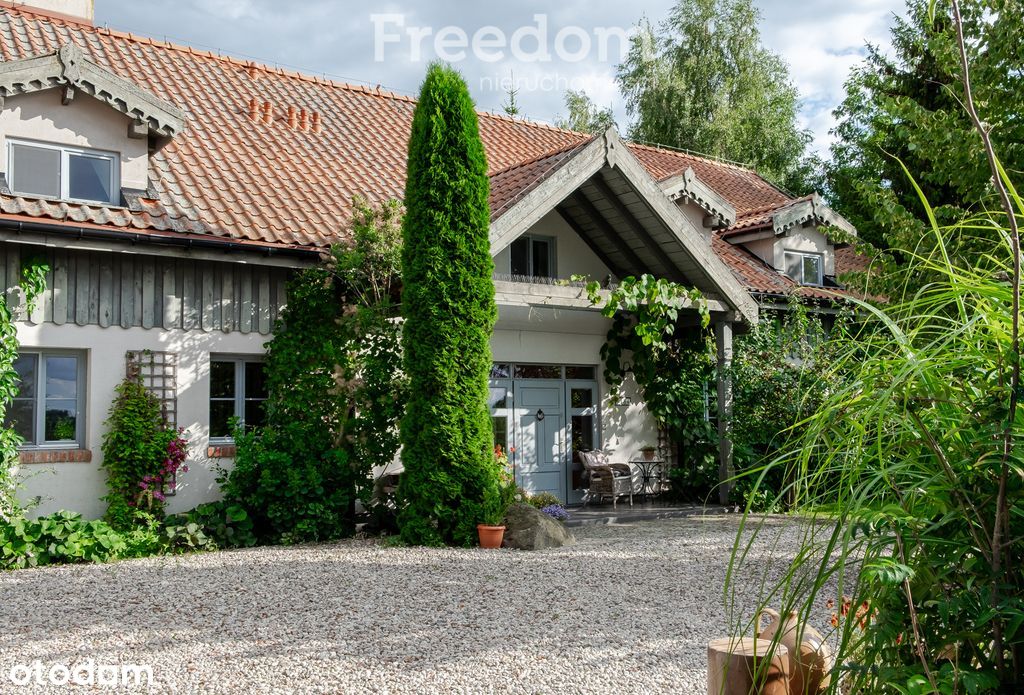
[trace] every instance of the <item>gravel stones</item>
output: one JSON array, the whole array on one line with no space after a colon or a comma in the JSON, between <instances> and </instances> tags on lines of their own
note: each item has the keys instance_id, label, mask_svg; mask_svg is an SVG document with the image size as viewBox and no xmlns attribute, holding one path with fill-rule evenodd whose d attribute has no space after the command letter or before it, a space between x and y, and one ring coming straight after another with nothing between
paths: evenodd
<instances>
[{"instance_id":1,"label":"gravel stones","mask_svg":"<svg viewBox=\"0 0 1024 695\"><path fill-rule=\"evenodd\" d=\"M786 564L784 549L799 541L801 525L783 521L762 531L739 576L734 615L730 615L722 588L739 519L730 515L577 528L575 546L542 551L388 548L369 540L296 547L273 547L0 573L0 692L66 692L65 687L13 687L8 674L19 664L75 666L88 659L98 664L151 665L155 692L263 693L374 693L704 693L707 641L729 634L732 624L750 620L759 590L780 575Z\"/></svg>"}]
</instances>

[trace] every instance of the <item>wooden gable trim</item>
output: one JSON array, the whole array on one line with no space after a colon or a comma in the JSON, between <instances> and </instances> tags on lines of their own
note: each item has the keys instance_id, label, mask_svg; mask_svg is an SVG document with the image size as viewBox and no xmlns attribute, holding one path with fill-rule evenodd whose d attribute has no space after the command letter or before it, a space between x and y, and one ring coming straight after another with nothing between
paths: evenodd
<instances>
[{"instance_id":1,"label":"wooden gable trim","mask_svg":"<svg viewBox=\"0 0 1024 695\"><path fill-rule=\"evenodd\" d=\"M62 101L66 104L72 100L76 91L80 91L104 103L133 120L128 129L130 138L149 135L161 138L172 138L186 129L186 115L183 110L126 79L102 67L85 57L81 49L75 43L66 43L53 53L12 61L0 62L0 109L5 98L56 88L63 89Z\"/></svg>"}]
</instances>

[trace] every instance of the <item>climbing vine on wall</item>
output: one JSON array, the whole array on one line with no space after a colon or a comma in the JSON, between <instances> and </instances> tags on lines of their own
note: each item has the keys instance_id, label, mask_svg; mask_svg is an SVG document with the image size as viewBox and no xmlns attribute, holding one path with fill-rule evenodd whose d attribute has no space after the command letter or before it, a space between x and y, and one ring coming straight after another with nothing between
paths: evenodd
<instances>
[{"instance_id":1,"label":"climbing vine on wall","mask_svg":"<svg viewBox=\"0 0 1024 695\"><path fill-rule=\"evenodd\" d=\"M605 296L597 282L587 284L588 297L612 323L601 351L606 382L613 388L620 387L627 375L631 373L642 392L647 409L674 442L685 444L681 449L690 455L703 457L706 444L711 438L710 427L705 417L705 387L714 370L713 347L709 331L710 317L706 302L698 290L649 275L627 278ZM687 330L679 327L680 313L689 308L696 310L698 321Z\"/></svg>"},{"instance_id":2,"label":"climbing vine on wall","mask_svg":"<svg viewBox=\"0 0 1024 695\"><path fill-rule=\"evenodd\" d=\"M18 355L19 346L14 316L9 303L9 297L18 290L12 289L0 297L0 423L6 423L12 400L18 393L19 384L14 365ZM18 513L19 509L16 497L16 468L19 456L18 449L23 440L12 427L2 426L0 430L0 521L11 521ZM25 301L26 310L29 314L34 310L36 301L45 289L45 282L49 267L42 258L30 256L23 259L19 287Z\"/></svg>"}]
</instances>

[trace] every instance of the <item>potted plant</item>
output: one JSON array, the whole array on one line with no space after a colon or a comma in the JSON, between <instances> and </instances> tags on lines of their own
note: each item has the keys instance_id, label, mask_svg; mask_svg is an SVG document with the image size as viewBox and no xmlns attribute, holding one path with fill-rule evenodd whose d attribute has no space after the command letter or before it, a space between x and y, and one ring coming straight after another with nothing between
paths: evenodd
<instances>
[{"instance_id":1,"label":"potted plant","mask_svg":"<svg viewBox=\"0 0 1024 695\"><path fill-rule=\"evenodd\" d=\"M646 444L639 449L643 455L644 459L649 461L654 459L658 448L652 445Z\"/></svg>"},{"instance_id":2,"label":"potted plant","mask_svg":"<svg viewBox=\"0 0 1024 695\"><path fill-rule=\"evenodd\" d=\"M495 463L499 469L499 483L500 493L492 509L486 513L482 523L477 524L479 543L480 547L489 549L500 548L502 543L505 527L502 523L508 508L514 500L518 490L512 473L509 468L509 459L501 445L497 444L494 448L494 455Z\"/></svg>"}]
</instances>

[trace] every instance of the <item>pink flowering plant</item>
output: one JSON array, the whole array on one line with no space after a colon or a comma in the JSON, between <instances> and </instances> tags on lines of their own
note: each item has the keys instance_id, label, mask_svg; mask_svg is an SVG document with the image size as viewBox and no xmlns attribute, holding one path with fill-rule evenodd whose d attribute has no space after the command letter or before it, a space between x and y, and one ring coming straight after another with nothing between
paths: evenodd
<instances>
[{"instance_id":1,"label":"pink flowering plant","mask_svg":"<svg viewBox=\"0 0 1024 695\"><path fill-rule=\"evenodd\" d=\"M163 520L166 495L174 489L178 472L187 472L186 462L188 453L184 430L169 425L162 413L160 401L136 381L127 379L117 389L117 395L110 409L103 445L103 468L107 471L108 494L104 499L109 504L105 519L115 528L128 529L147 523L153 518Z\"/></svg>"}]
</instances>

